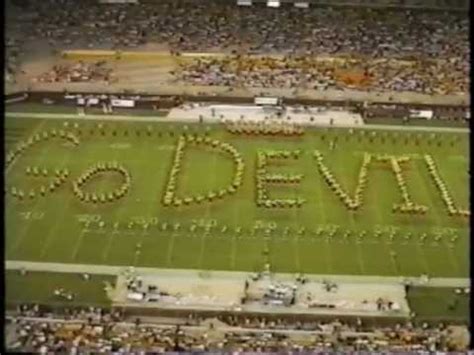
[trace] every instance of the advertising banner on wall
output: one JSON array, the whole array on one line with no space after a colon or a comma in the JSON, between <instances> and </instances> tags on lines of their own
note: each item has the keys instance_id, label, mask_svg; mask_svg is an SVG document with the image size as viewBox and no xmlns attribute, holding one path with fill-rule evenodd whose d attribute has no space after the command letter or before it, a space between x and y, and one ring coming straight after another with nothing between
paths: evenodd
<instances>
[{"instance_id":1,"label":"advertising banner on wall","mask_svg":"<svg viewBox=\"0 0 474 355\"><path fill-rule=\"evenodd\" d=\"M280 105L280 101L282 101L277 97L255 97L254 100L254 104L256 105L275 106Z\"/></svg>"},{"instance_id":2,"label":"advertising banner on wall","mask_svg":"<svg viewBox=\"0 0 474 355\"><path fill-rule=\"evenodd\" d=\"M111 104L114 108L115 107L132 108L135 107L135 101L133 100L114 99L113 99L111 100Z\"/></svg>"},{"instance_id":3,"label":"advertising banner on wall","mask_svg":"<svg viewBox=\"0 0 474 355\"><path fill-rule=\"evenodd\" d=\"M99 3L104 4L138 4L138 0L99 0Z\"/></svg>"}]
</instances>

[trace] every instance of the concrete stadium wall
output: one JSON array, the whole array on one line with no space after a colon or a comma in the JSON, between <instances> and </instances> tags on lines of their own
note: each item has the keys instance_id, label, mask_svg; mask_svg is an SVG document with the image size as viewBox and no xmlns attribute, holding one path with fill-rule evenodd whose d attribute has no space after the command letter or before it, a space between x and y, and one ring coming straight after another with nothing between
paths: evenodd
<instances>
[{"instance_id":1,"label":"concrete stadium wall","mask_svg":"<svg viewBox=\"0 0 474 355\"><path fill-rule=\"evenodd\" d=\"M137 101L136 108L150 108L154 105L170 99L179 97L182 101L191 102L226 103L231 104L253 104L253 97L223 96L203 96L149 95L140 94L141 100ZM26 95L25 102L42 102L43 99L48 98L52 99L61 104L70 103L72 102L64 99L64 92L50 91L32 91L28 92L16 92L5 96L5 104L14 103L8 101L14 98L21 97ZM320 105L341 107L339 106L351 107L355 109L361 109L361 103L356 101L325 100L299 99L287 98L283 101L287 105L299 105L316 106ZM382 105L396 105L408 109L449 109L463 111L468 110L470 106L460 105L443 105L421 104L410 104L380 101L372 103L372 106ZM108 92L110 93L98 92L68 92L68 94L75 94L79 93L87 95L93 95L98 96L103 94L120 96L127 95L126 93ZM175 106L163 107L170 108Z\"/></svg>"}]
</instances>

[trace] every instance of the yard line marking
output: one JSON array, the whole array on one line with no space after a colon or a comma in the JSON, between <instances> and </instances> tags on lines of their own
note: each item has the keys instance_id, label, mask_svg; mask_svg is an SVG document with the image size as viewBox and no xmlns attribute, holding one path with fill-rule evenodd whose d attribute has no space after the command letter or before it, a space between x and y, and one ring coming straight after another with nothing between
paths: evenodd
<instances>
[{"instance_id":1,"label":"yard line marking","mask_svg":"<svg viewBox=\"0 0 474 355\"><path fill-rule=\"evenodd\" d=\"M17 250L27 233L30 228L32 223L28 223L28 225L24 228L23 232L14 245L11 247L14 247L7 252L12 253ZM48 155L48 151L52 149L50 147L46 149L46 153L41 155L41 157L39 160L39 165L43 165L45 160ZM41 200L42 199L35 199L32 206L31 207L33 211L36 210L37 207ZM39 132L39 128L43 126L44 125L46 121L42 121L37 129ZM48 240L49 234L46 239L45 244L49 241ZM64 163L65 159L63 155L62 163Z\"/></svg>"},{"instance_id":2,"label":"yard line marking","mask_svg":"<svg viewBox=\"0 0 474 355\"><path fill-rule=\"evenodd\" d=\"M172 231L170 240L168 244L167 258L166 265L171 266L172 261L173 257L174 247L174 240L175 238L178 234ZM182 184L185 185L187 175L185 174L179 174L180 177L181 175ZM176 154L176 148L178 140L175 139L175 150L172 156L171 157L173 160ZM182 161L183 163L185 158L186 160L186 154L183 154L181 162ZM182 206L178 207L178 212L182 213L181 212L181 207ZM177 181L177 186L179 186L178 182ZM179 135L178 138L179 140ZM160 200L161 202L161 197Z\"/></svg>"},{"instance_id":3,"label":"yard line marking","mask_svg":"<svg viewBox=\"0 0 474 355\"><path fill-rule=\"evenodd\" d=\"M108 239L107 244L103 251L102 256L102 261L106 264L107 264L106 259L107 261L108 253L110 252L111 244L112 246L112 241L115 235L120 233L115 231L111 233L110 232L110 236Z\"/></svg>"},{"instance_id":4,"label":"yard line marking","mask_svg":"<svg viewBox=\"0 0 474 355\"><path fill-rule=\"evenodd\" d=\"M139 256L141 253L141 249L135 248L135 250L133 254L133 258L132 263L131 265L135 267L137 263ZM140 242L141 244L141 240L140 238Z\"/></svg>"},{"instance_id":5,"label":"yard line marking","mask_svg":"<svg viewBox=\"0 0 474 355\"><path fill-rule=\"evenodd\" d=\"M143 241L145 236L149 236L150 234L147 230L143 229L141 233L139 235L139 239L138 243L140 246L139 251L137 254L135 251L136 258L134 258L134 261L133 266L137 266L136 265L140 257L137 255L141 255L141 248L143 245Z\"/></svg>"},{"instance_id":6,"label":"yard line marking","mask_svg":"<svg viewBox=\"0 0 474 355\"><path fill-rule=\"evenodd\" d=\"M121 233L119 232L115 232L115 231L111 233L108 239L107 244L102 254L102 261L106 264L107 264L107 260L116 235ZM120 201L122 204L117 211L114 216L116 220L119 220L120 218L127 209L125 209L126 203L124 203L126 201ZM113 160L116 161L119 154L115 149L113 156ZM133 188L132 190L133 185L132 185L129 192L127 196L130 196L134 190ZM134 235L133 231L131 234ZM123 153L121 152L120 152L121 155ZM129 161L128 158L127 161ZM124 232L127 233L129 232Z\"/></svg>"},{"instance_id":7,"label":"yard line marking","mask_svg":"<svg viewBox=\"0 0 474 355\"><path fill-rule=\"evenodd\" d=\"M201 244L199 257L198 262L198 268L201 269L203 268L202 265L204 255L205 245L205 232L204 232L201 238ZM213 182L211 186L215 186L217 174L216 170L217 164L217 156L218 155L214 154L213 162L213 166L211 171L212 179L209 180ZM218 201L214 201L212 202L208 202L206 206L206 210L205 217L206 215L206 220L209 220L211 216L210 209L211 211L211 203L220 202ZM215 228L217 227L213 227L211 228Z\"/></svg>"},{"instance_id":8,"label":"yard line marking","mask_svg":"<svg viewBox=\"0 0 474 355\"><path fill-rule=\"evenodd\" d=\"M364 263L364 258L362 257L361 246L356 241L356 245L358 260L360 269L362 274L366 274L365 264Z\"/></svg>"},{"instance_id":9,"label":"yard line marking","mask_svg":"<svg viewBox=\"0 0 474 355\"><path fill-rule=\"evenodd\" d=\"M430 270L428 264L426 260L425 253L421 245L418 244L420 243L416 243L416 248L421 256L420 261L421 262L424 273L429 274L430 274Z\"/></svg>"},{"instance_id":10,"label":"yard line marking","mask_svg":"<svg viewBox=\"0 0 474 355\"><path fill-rule=\"evenodd\" d=\"M61 217L56 219L56 222L49 232L45 243L42 249L41 253L41 257L42 259L45 255L47 250L52 241L56 239L57 237L53 231L55 231L59 228L60 224L63 220L63 218L66 214L66 212L70 210L69 209L72 199L73 201L75 197L76 196L72 195L65 199L66 202L68 202L64 204L65 208L61 209ZM82 232L80 236L78 239L82 241L83 236ZM65 159L63 155L62 163L64 164ZM79 246L76 247L79 248Z\"/></svg>"},{"instance_id":11,"label":"yard line marking","mask_svg":"<svg viewBox=\"0 0 474 355\"><path fill-rule=\"evenodd\" d=\"M74 262L76 260L77 254L78 252L83 239L87 232L87 230L83 230L80 234L79 238L77 239L76 244L73 251L71 258Z\"/></svg>"},{"instance_id":12,"label":"yard line marking","mask_svg":"<svg viewBox=\"0 0 474 355\"><path fill-rule=\"evenodd\" d=\"M390 264L393 270L394 270L394 274L397 275L400 273L399 267L391 256L391 252L394 251L390 245L389 247L386 241L381 241L383 247L387 252L387 256L390 260ZM368 204L375 213L374 214L379 222L378 225L384 224L383 218L381 216L380 211L377 205L375 204L372 205ZM385 230L382 234L381 238L386 232ZM372 174L374 174L374 172L372 169ZM366 190L369 191L371 190Z\"/></svg>"},{"instance_id":13,"label":"yard line marking","mask_svg":"<svg viewBox=\"0 0 474 355\"><path fill-rule=\"evenodd\" d=\"M294 253L296 270L295 271L299 273L301 273L302 272L301 267L299 255L299 247L298 249L299 243L299 237L297 233L295 238L293 238L295 244L294 247Z\"/></svg>"},{"instance_id":14,"label":"yard line marking","mask_svg":"<svg viewBox=\"0 0 474 355\"><path fill-rule=\"evenodd\" d=\"M449 259L454 269L458 274L460 269L458 263L456 262L456 258L453 249L450 248L446 241L445 241L447 236L443 237L442 238L442 244L444 245L448 255L448 259Z\"/></svg>"},{"instance_id":15,"label":"yard line marking","mask_svg":"<svg viewBox=\"0 0 474 355\"><path fill-rule=\"evenodd\" d=\"M161 199L158 195L159 190L160 188L160 184L156 184L156 189L153 194L150 194L150 196L155 196L155 201L154 199L150 199L149 204L150 202L149 207L147 210L147 216L145 217L149 218L150 217L152 213L156 203L157 203L156 198L158 197L158 202L159 205L161 203ZM144 229L141 235L140 236L139 243L141 247L144 243L143 242L145 235L151 235ZM140 258L136 252L133 265L136 266ZM149 152L148 147L144 145L144 152L147 153ZM147 154L144 154L145 160L147 160L146 158ZM175 144L171 146L174 148L176 144ZM141 249L139 255L141 255Z\"/></svg>"},{"instance_id":16,"label":"yard line marking","mask_svg":"<svg viewBox=\"0 0 474 355\"><path fill-rule=\"evenodd\" d=\"M459 269L460 271L459 265L456 261L456 256L455 258L454 251L450 248L448 247L446 248L448 252L448 256L457 274L459 274Z\"/></svg>"},{"instance_id":17,"label":"yard line marking","mask_svg":"<svg viewBox=\"0 0 474 355\"><path fill-rule=\"evenodd\" d=\"M50 239L52 234L52 240L56 239L58 237L51 233L54 228L55 231L59 226L59 222L63 219L57 219L55 224L53 228L48 235L47 244L46 242L42 252L45 253L47 248L51 242ZM75 195L71 195L67 200L67 205L66 203L67 208L62 209L62 215L63 217L68 209L69 211L69 207L71 203L71 201L75 199ZM82 242L83 236L82 232L78 239L79 246L78 244L77 249L78 250L80 249L80 245ZM100 231L95 231L95 233L99 234L103 234L106 232ZM118 153L116 151L114 154L114 159ZM44 254L41 256L43 257L45 255Z\"/></svg>"},{"instance_id":18,"label":"yard line marking","mask_svg":"<svg viewBox=\"0 0 474 355\"><path fill-rule=\"evenodd\" d=\"M29 224L23 229L23 233L20 234L19 238L16 238L14 243L9 247L5 254L7 255L15 252L21 244L25 236L26 236L29 225Z\"/></svg>"},{"instance_id":19,"label":"yard line marking","mask_svg":"<svg viewBox=\"0 0 474 355\"><path fill-rule=\"evenodd\" d=\"M360 270L362 274L365 274L365 266L364 259L362 255L361 245L356 241L355 240L355 245L357 252L357 260ZM358 212L351 213L353 212L349 212L349 217L350 225L352 230L355 231L355 227L354 214ZM357 174L355 179L358 180L358 176L360 169L360 165L357 166L356 174ZM350 184L346 184L347 187ZM344 174L341 175L344 176Z\"/></svg>"},{"instance_id":20,"label":"yard line marking","mask_svg":"<svg viewBox=\"0 0 474 355\"><path fill-rule=\"evenodd\" d=\"M167 265L168 267L172 265L172 255L173 253L174 241L176 233L172 232L171 239L168 245L167 260Z\"/></svg>"},{"instance_id":21,"label":"yard line marking","mask_svg":"<svg viewBox=\"0 0 474 355\"><path fill-rule=\"evenodd\" d=\"M231 259L231 269L234 270L236 269L237 248L237 235L235 231L238 226L239 228L239 209L234 207L233 212L233 222L234 224L232 234L231 247L232 245L230 257ZM244 181L245 175L244 176L243 174L242 180ZM244 174L245 174L245 168L244 170Z\"/></svg>"},{"instance_id":22,"label":"yard line marking","mask_svg":"<svg viewBox=\"0 0 474 355\"><path fill-rule=\"evenodd\" d=\"M236 251L237 246L236 244L237 242L235 232L234 232L232 236L232 241L231 258L231 269L234 270L235 270L236 266L236 257L237 249Z\"/></svg>"},{"instance_id":23,"label":"yard line marking","mask_svg":"<svg viewBox=\"0 0 474 355\"><path fill-rule=\"evenodd\" d=\"M321 197L317 199L319 207L318 209L320 212L320 216L321 214L323 222L326 226L327 222L327 217L325 213L325 209L322 203L323 190L322 186L323 182L323 179L321 179L321 175L319 174L315 165L313 165L313 169L312 171L316 174L320 176L320 179L318 179L318 185L319 197ZM328 272L326 273L331 274L333 270L331 257L331 253L329 245L328 244L330 243L324 243L326 251L325 256L326 254L326 261Z\"/></svg>"},{"instance_id":24,"label":"yard line marking","mask_svg":"<svg viewBox=\"0 0 474 355\"><path fill-rule=\"evenodd\" d=\"M204 253L204 248L206 236L204 232L201 237L200 244L200 251L199 255L198 264L200 267L200 269L202 269L202 265Z\"/></svg>"},{"instance_id":25,"label":"yard line marking","mask_svg":"<svg viewBox=\"0 0 474 355\"><path fill-rule=\"evenodd\" d=\"M299 240L298 231L293 238L292 238L294 242L294 260L296 268L296 272L301 273L301 268L298 244L299 246ZM295 207L293 211L294 216L294 220L296 223L299 219L298 218L298 214L299 210ZM294 192L294 196L296 196L296 187L294 187L293 190Z\"/></svg>"},{"instance_id":26,"label":"yard line marking","mask_svg":"<svg viewBox=\"0 0 474 355\"><path fill-rule=\"evenodd\" d=\"M52 233L55 232L59 227L60 226L60 222L62 222L63 218L66 213L67 208L63 208L62 211L60 218L57 218L56 221L52 227L47 235L46 240L41 251L40 258L44 258L46 251L51 243L51 241L55 239L55 237L54 239L56 233ZM71 199L66 200L69 202L70 200ZM65 204L66 207L69 204Z\"/></svg>"},{"instance_id":27,"label":"yard line marking","mask_svg":"<svg viewBox=\"0 0 474 355\"><path fill-rule=\"evenodd\" d=\"M431 208L435 216L434 225L438 228L442 227L439 222L442 220L439 212L436 208L435 204L428 189L426 185L428 182L420 171L419 166L416 161L412 163L415 165L415 169L411 169L417 173L413 174L417 177L417 180L421 182L422 188L430 203L432 207ZM421 252L422 257L420 261L425 265L426 270L429 275L431 275L431 271L429 267L429 264L426 258L425 253L420 246L418 246Z\"/></svg>"},{"instance_id":28,"label":"yard line marking","mask_svg":"<svg viewBox=\"0 0 474 355\"><path fill-rule=\"evenodd\" d=\"M27 141L29 138L33 138L35 134L37 134L47 121L45 120L44 120L40 122L28 136ZM12 161L5 171L5 177L11 169L13 165L17 162L20 157L20 156L14 160Z\"/></svg>"}]
</instances>

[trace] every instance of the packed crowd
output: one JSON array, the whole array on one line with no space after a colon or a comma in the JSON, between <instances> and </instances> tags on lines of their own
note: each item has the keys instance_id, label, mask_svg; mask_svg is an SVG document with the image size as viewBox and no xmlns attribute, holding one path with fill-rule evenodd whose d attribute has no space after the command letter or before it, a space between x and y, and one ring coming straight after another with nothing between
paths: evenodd
<instances>
[{"instance_id":1,"label":"packed crowd","mask_svg":"<svg viewBox=\"0 0 474 355\"><path fill-rule=\"evenodd\" d=\"M264 52L291 52L329 54L361 54L373 57L402 57L424 55L431 57L449 58L458 56L468 58L468 40L469 24L467 14L418 12L382 11L362 9L338 9L326 8L300 9L289 7L275 9L260 7L237 7L234 2L211 1L186 3L170 1L143 3L135 5L102 5L90 0L79 8L74 0L48 0L35 3L30 9L40 20L31 30L30 35L34 38L49 38L58 44L70 44L78 40L94 46L104 44L120 47L133 47L150 40L167 43L171 49L179 51L200 51L218 48L230 49L243 46L249 50Z\"/></svg>"},{"instance_id":2,"label":"packed crowd","mask_svg":"<svg viewBox=\"0 0 474 355\"><path fill-rule=\"evenodd\" d=\"M415 60L413 65L403 68L384 62L367 64L368 88L382 90L404 90L428 93L466 92L470 52L468 39L469 21L467 14L436 12L330 8L299 9L290 7L275 9L260 7L237 7L234 2L207 1L190 3L167 1L111 6L89 1L82 6L71 0L45 0L23 8L21 18L35 19L35 26L18 26L14 33L7 28L7 34L17 41L46 39L54 50L67 47L84 48L110 48L121 49L137 47L147 43L158 43L175 53L182 51L224 51L236 53L272 53L316 56L363 57L362 61L391 58ZM244 85L290 87L348 87L339 77L337 71L351 71L328 63L305 63L307 69L298 69L297 62L287 60L268 62L261 67L247 59L242 62L229 59L221 63L198 63L192 66L183 77L192 81L214 85Z\"/></svg>"},{"instance_id":3,"label":"packed crowd","mask_svg":"<svg viewBox=\"0 0 474 355\"><path fill-rule=\"evenodd\" d=\"M175 351L231 351L244 352L289 350L300 351L448 351L464 350L465 345L459 339L459 328L447 327L442 324L431 326L425 323L416 326L410 322L393 326L371 326L364 324L359 320L353 325L336 320L329 322L301 322L278 319L270 320L255 318L227 316L212 320L195 318L176 320L180 325L161 324L144 322L139 319L127 320L119 314L108 314L99 310L76 311L76 316L83 315L70 321L59 317L25 318L18 315L8 317L6 333L8 351L26 351L43 353L54 352L67 352L71 354L94 352L109 352L136 353L142 351L154 352Z\"/></svg>"},{"instance_id":4,"label":"packed crowd","mask_svg":"<svg viewBox=\"0 0 474 355\"><path fill-rule=\"evenodd\" d=\"M181 69L176 75L179 80L196 85L244 87L282 88L293 89L297 88L314 90L341 89L351 88L375 91L406 91L430 94L450 94L465 93L469 91L469 66L467 62L461 63L458 59L448 60L418 60L414 61L380 60L369 61L365 60L317 60L313 58L303 57L294 58L288 57L277 58L269 57L230 56L225 58L206 58L196 59L191 62L183 62Z\"/></svg>"},{"instance_id":5,"label":"packed crowd","mask_svg":"<svg viewBox=\"0 0 474 355\"><path fill-rule=\"evenodd\" d=\"M54 65L50 71L41 75L34 80L43 83L68 82L109 82L112 78L112 69L108 67L105 61L98 61L94 63L85 63L81 61L73 65Z\"/></svg>"},{"instance_id":6,"label":"packed crowd","mask_svg":"<svg viewBox=\"0 0 474 355\"><path fill-rule=\"evenodd\" d=\"M18 56L19 54L19 47L17 41L7 39L5 47L5 59L6 57L5 66L5 78L6 82L14 82L14 73L18 70L19 62Z\"/></svg>"}]
</instances>

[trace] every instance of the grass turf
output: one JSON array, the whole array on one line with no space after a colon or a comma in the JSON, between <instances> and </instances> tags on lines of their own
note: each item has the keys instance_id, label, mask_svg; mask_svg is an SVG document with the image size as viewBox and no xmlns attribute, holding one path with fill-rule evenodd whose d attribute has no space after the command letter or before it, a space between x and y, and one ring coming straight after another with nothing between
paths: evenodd
<instances>
[{"instance_id":1,"label":"grass turf","mask_svg":"<svg viewBox=\"0 0 474 355\"><path fill-rule=\"evenodd\" d=\"M26 303L30 304L34 303L61 306L67 306L73 303L53 294L56 289L63 288L66 292L74 294L73 305L110 306L111 302L108 298L104 289L106 283L115 284L115 277L99 275L90 275L90 279L86 281L80 275L76 274L41 272L29 272L25 275L21 275L20 271L6 271L5 276L5 299L7 307L13 307L17 305Z\"/></svg>"},{"instance_id":2,"label":"grass turf","mask_svg":"<svg viewBox=\"0 0 474 355\"><path fill-rule=\"evenodd\" d=\"M8 193L6 199L6 258L13 260L24 260L182 268L234 270L260 270L268 260L275 272L296 272L334 274L413 275L427 273L433 276L464 277L468 275L469 226L467 219L449 216L422 160L422 153L433 154L441 174L458 206L465 208L468 204L468 150L469 138L468 134L438 133L430 140L431 133L397 132L378 132L374 139L367 131L340 129L312 129L300 138L245 137L232 135L217 125L210 126L210 137L232 144L243 156L246 166L243 183L236 194L219 201L186 207L164 207L161 203L178 137L185 127L181 124L122 122L104 122L106 134L102 136L96 122L77 120L68 124L79 123L81 144L76 148L65 147L56 141L42 142L29 149L7 170L6 179L8 188L15 186L28 193L30 189L49 184L48 178L25 176L26 166L39 166L52 170L65 167L72 172L66 183L53 193L19 202ZM394 175L388 166L371 165L362 211L349 213L319 174L313 156L315 148L324 154L325 162L352 196L364 152L400 155L411 154L412 160L406 164L405 176L413 201L429 206L426 216L409 216L392 213L392 205L399 202L400 196ZM125 166L132 174L132 186L128 195L119 201L97 206L80 202L72 193L71 182L96 162L115 160ZM308 199L302 209L269 210L255 205L255 183L256 153L261 150L300 149L303 155L297 160L277 160L268 167L269 172L303 173L303 182L293 187L269 185L269 193L272 198L298 196ZM229 185L232 175L232 160L203 148L190 147L184 158L183 171L179 178L178 196L200 193ZM18 119L6 118L6 151L33 134L54 128L65 129L61 120ZM105 176L91 180L87 189L109 191L120 183ZM205 127L201 125L187 125L190 131L204 133ZM428 239L422 244L417 240L420 233L428 233ZM448 245L452 234L460 236L451 249ZM337 137L337 149L329 150L329 141ZM340 227L333 238L326 237L334 226ZM355 236L362 231L368 232L362 240ZM146 133L148 125L154 128L150 137ZM353 231L349 238L342 237L346 230ZM378 238L374 234L375 229L383 232ZM433 240L436 234L443 236L440 241ZM235 227L242 227L241 234L235 233ZM188 230L192 224L197 226L195 232ZM390 257L392 251L397 253L397 260ZM388 234L397 232L392 242ZM296 233L302 227L306 228L303 234ZM265 232L272 226L276 228L271 232ZM99 221L106 222L102 229Z\"/></svg>"},{"instance_id":3,"label":"grass turf","mask_svg":"<svg viewBox=\"0 0 474 355\"><path fill-rule=\"evenodd\" d=\"M416 313L417 319L430 321L445 320L464 322L468 322L470 313L469 310L469 294L463 294L457 295L454 288L421 287L411 287L407 294L407 299L412 311Z\"/></svg>"},{"instance_id":4,"label":"grass turf","mask_svg":"<svg viewBox=\"0 0 474 355\"><path fill-rule=\"evenodd\" d=\"M51 105L32 102L21 102L8 105L8 112L20 112L24 113L31 112L29 113L42 112L51 113L76 114L78 109L77 106L70 106L57 104ZM145 116L163 117L168 114L169 110L157 110L133 108L114 108L113 115ZM104 114L103 109L98 107L89 107L85 109L86 113L96 115Z\"/></svg>"}]
</instances>

